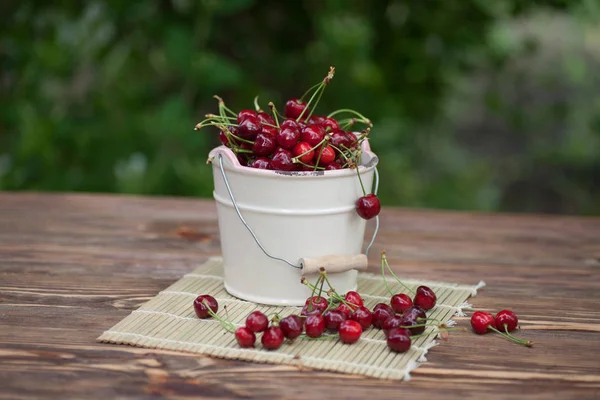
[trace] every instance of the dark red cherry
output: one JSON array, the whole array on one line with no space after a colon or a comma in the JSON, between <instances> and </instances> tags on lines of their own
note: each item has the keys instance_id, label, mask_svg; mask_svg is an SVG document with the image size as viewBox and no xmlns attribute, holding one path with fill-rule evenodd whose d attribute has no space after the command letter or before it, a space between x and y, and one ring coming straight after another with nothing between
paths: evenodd
<instances>
[{"instance_id":1,"label":"dark red cherry","mask_svg":"<svg viewBox=\"0 0 600 400\"><path fill-rule=\"evenodd\" d=\"M341 342L347 344L352 344L356 342L360 339L362 332L362 328L360 324L356 321L350 320L344 320L340 325L338 330L340 339Z\"/></svg>"},{"instance_id":2,"label":"dark red cherry","mask_svg":"<svg viewBox=\"0 0 600 400\"><path fill-rule=\"evenodd\" d=\"M337 170L341 169L340 165L334 162L329 164L325 167L325 170Z\"/></svg>"},{"instance_id":3,"label":"dark red cherry","mask_svg":"<svg viewBox=\"0 0 600 400\"><path fill-rule=\"evenodd\" d=\"M260 133L256 136L252 150L255 155L263 156L267 156L273 154L277 148L277 143L275 137L268 134Z\"/></svg>"},{"instance_id":4,"label":"dark red cherry","mask_svg":"<svg viewBox=\"0 0 600 400\"><path fill-rule=\"evenodd\" d=\"M239 327L235 332L235 336L236 340L240 347L247 348L254 347L255 342L256 338L255 333L251 331L251 330L244 326L245 327Z\"/></svg>"},{"instance_id":5,"label":"dark red cherry","mask_svg":"<svg viewBox=\"0 0 600 400\"><path fill-rule=\"evenodd\" d=\"M416 305L412 305L414 306L411 306L403 312L402 316L413 319L418 321L423 320L427 318L425 310L424 310L420 307Z\"/></svg>"},{"instance_id":6,"label":"dark red cherry","mask_svg":"<svg viewBox=\"0 0 600 400\"><path fill-rule=\"evenodd\" d=\"M488 332L490 327L495 327L495 320L493 315L488 312L478 311L473 313L470 320L472 328L477 334L484 334Z\"/></svg>"},{"instance_id":7,"label":"dark red cherry","mask_svg":"<svg viewBox=\"0 0 600 400\"><path fill-rule=\"evenodd\" d=\"M279 129L274 127L263 125L261 129L262 134L266 134L274 138L276 138L278 133L279 133Z\"/></svg>"},{"instance_id":8,"label":"dark red cherry","mask_svg":"<svg viewBox=\"0 0 600 400\"><path fill-rule=\"evenodd\" d=\"M386 335L391 329L401 327L403 326L404 319L400 316L399 315L395 315L385 320L382 325L382 329Z\"/></svg>"},{"instance_id":9,"label":"dark red cherry","mask_svg":"<svg viewBox=\"0 0 600 400\"><path fill-rule=\"evenodd\" d=\"M393 310L388 304L382 303L378 303L375 307L372 314L373 318L372 321L372 325L376 328L381 329L385 320L395 315Z\"/></svg>"},{"instance_id":10,"label":"dark red cherry","mask_svg":"<svg viewBox=\"0 0 600 400\"><path fill-rule=\"evenodd\" d=\"M358 141L357 137L354 133L350 132L346 132L346 136L349 143L349 148L354 148L358 147Z\"/></svg>"},{"instance_id":11,"label":"dark red cherry","mask_svg":"<svg viewBox=\"0 0 600 400\"><path fill-rule=\"evenodd\" d=\"M279 348L282 344L284 339L284 335L280 327L276 326L269 326L262 336L261 341L264 348L268 350L275 350Z\"/></svg>"},{"instance_id":12,"label":"dark red cherry","mask_svg":"<svg viewBox=\"0 0 600 400\"><path fill-rule=\"evenodd\" d=\"M325 328L332 331L338 331L340 324L347 319L347 316L339 310L333 309L331 310L327 310L323 315L325 323Z\"/></svg>"},{"instance_id":13,"label":"dark red cherry","mask_svg":"<svg viewBox=\"0 0 600 400\"><path fill-rule=\"evenodd\" d=\"M312 147L316 146L323 140L325 133L324 128L320 125L310 125L303 129L300 136L300 140L307 143Z\"/></svg>"},{"instance_id":14,"label":"dark red cherry","mask_svg":"<svg viewBox=\"0 0 600 400\"><path fill-rule=\"evenodd\" d=\"M324 126L327 132L331 132L336 131L340 129L339 124L334 118L325 118L319 123L323 126Z\"/></svg>"},{"instance_id":15,"label":"dark red cherry","mask_svg":"<svg viewBox=\"0 0 600 400\"><path fill-rule=\"evenodd\" d=\"M502 310L496 314L495 319L495 324L497 329L502 332L508 332L516 330L518 326L518 318L514 312L510 310Z\"/></svg>"},{"instance_id":16,"label":"dark red cherry","mask_svg":"<svg viewBox=\"0 0 600 400\"><path fill-rule=\"evenodd\" d=\"M286 102L284 110L285 116L288 118L297 119L307 107L306 103L305 103L298 99L291 99ZM307 116L309 112L308 108L305 113L304 111L303 117Z\"/></svg>"},{"instance_id":17,"label":"dark red cherry","mask_svg":"<svg viewBox=\"0 0 600 400\"><path fill-rule=\"evenodd\" d=\"M237 130L238 134L241 138L248 139L253 139L261 132L262 128L258 119L258 117L254 116L248 116L240 122Z\"/></svg>"},{"instance_id":18,"label":"dark red cherry","mask_svg":"<svg viewBox=\"0 0 600 400\"><path fill-rule=\"evenodd\" d=\"M311 161L304 163L307 165L302 164L298 164L297 166L297 170L300 171L314 171L315 169L315 163L312 159Z\"/></svg>"},{"instance_id":19,"label":"dark red cherry","mask_svg":"<svg viewBox=\"0 0 600 400\"><path fill-rule=\"evenodd\" d=\"M337 130L332 133L330 133L330 143L334 146L340 150L345 150L345 148L349 148L351 142L345 131Z\"/></svg>"},{"instance_id":20,"label":"dark red cherry","mask_svg":"<svg viewBox=\"0 0 600 400\"><path fill-rule=\"evenodd\" d=\"M345 301L353 306L363 306L364 304L363 300L359 293L355 291L348 291L344 296Z\"/></svg>"},{"instance_id":21,"label":"dark red cherry","mask_svg":"<svg viewBox=\"0 0 600 400\"><path fill-rule=\"evenodd\" d=\"M305 302L305 305L311 305L312 307L320 309L322 313L326 310L329 304L327 299L325 297L319 296L313 296L308 298Z\"/></svg>"},{"instance_id":22,"label":"dark red cherry","mask_svg":"<svg viewBox=\"0 0 600 400\"><path fill-rule=\"evenodd\" d=\"M291 152L285 149L279 148L274 154L271 160L271 165L273 170L290 171L295 170L295 165L292 160L293 156Z\"/></svg>"},{"instance_id":23,"label":"dark red cherry","mask_svg":"<svg viewBox=\"0 0 600 400\"><path fill-rule=\"evenodd\" d=\"M411 298L407 295L403 293L399 294L396 294L392 296L390 300L390 304L393 309L396 313L404 313L409 307L413 306L413 302Z\"/></svg>"},{"instance_id":24,"label":"dark red cherry","mask_svg":"<svg viewBox=\"0 0 600 400\"><path fill-rule=\"evenodd\" d=\"M322 124L322 123L326 118L327 117L323 116L312 115L307 121L309 125L312 124Z\"/></svg>"},{"instance_id":25,"label":"dark red cherry","mask_svg":"<svg viewBox=\"0 0 600 400\"><path fill-rule=\"evenodd\" d=\"M387 344L390 349L395 352L403 353L408 351L411 347L411 340L410 333L407 329L401 328L394 328L389 331L387 335Z\"/></svg>"},{"instance_id":26,"label":"dark red cherry","mask_svg":"<svg viewBox=\"0 0 600 400\"><path fill-rule=\"evenodd\" d=\"M364 219L368 220L378 215L380 211L381 207L380 202L377 196L373 194L369 194L361 197L356 201L356 210L359 216Z\"/></svg>"},{"instance_id":27,"label":"dark red cherry","mask_svg":"<svg viewBox=\"0 0 600 400\"><path fill-rule=\"evenodd\" d=\"M300 336L303 330L303 321L299 316L295 315L290 315L285 317L280 320L279 325L285 337L292 340Z\"/></svg>"},{"instance_id":28,"label":"dark red cherry","mask_svg":"<svg viewBox=\"0 0 600 400\"><path fill-rule=\"evenodd\" d=\"M257 115L258 118L261 124L277 125L276 124L276 123L272 116L264 112L259 112Z\"/></svg>"},{"instance_id":29,"label":"dark red cherry","mask_svg":"<svg viewBox=\"0 0 600 400\"><path fill-rule=\"evenodd\" d=\"M330 164L335 160L336 154L334 149L330 146L324 146L320 152L319 165L322 166L326 166ZM315 158L318 156L319 152L317 151Z\"/></svg>"},{"instance_id":30,"label":"dark red cherry","mask_svg":"<svg viewBox=\"0 0 600 400\"><path fill-rule=\"evenodd\" d=\"M310 315L306 317L305 322L305 331L307 336L314 338L321 336L325 328L325 321L323 315L319 314L313 314L315 315Z\"/></svg>"},{"instance_id":31,"label":"dark red cherry","mask_svg":"<svg viewBox=\"0 0 600 400\"><path fill-rule=\"evenodd\" d=\"M292 128L284 127L277 133L276 138L277 142L280 147L288 150L293 148L297 144L300 137L300 131L296 128Z\"/></svg>"},{"instance_id":32,"label":"dark red cherry","mask_svg":"<svg viewBox=\"0 0 600 400\"><path fill-rule=\"evenodd\" d=\"M413 315L403 315L399 318L401 319L400 326L404 327L410 330L413 335L417 335L423 333L426 327L423 325L427 322L426 319L422 319L418 318Z\"/></svg>"},{"instance_id":33,"label":"dark red cherry","mask_svg":"<svg viewBox=\"0 0 600 400\"><path fill-rule=\"evenodd\" d=\"M251 161L249 165L249 166L253 168L269 170L272 169L271 164L271 160L265 157L257 157L257 158Z\"/></svg>"},{"instance_id":34,"label":"dark red cherry","mask_svg":"<svg viewBox=\"0 0 600 400\"><path fill-rule=\"evenodd\" d=\"M336 311L337 310L341 312L348 318L349 318L354 309L343 303L336 307Z\"/></svg>"},{"instance_id":35,"label":"dark red cherry","mask_svg":"<svg viewBox=\"0 0 600 400\"><path fill-rule=\"evenodd\" d=\"M434 292L429 287L425 286L419 286L416 291L416 293L413 302L418 306L419 306L426 311L431 309L435 306L437 298Z\"/></svg>"},{"instance_id":36,"label":"dark red cherry","mask_svg":"<svg viewBox=\"0 0 600 400\"><path fill-rule=\"evenodd\" d=\"M314 307L310 308L309 305L304 305L302 309L300 314L302 317L306 317L310 315L319 315L323 314L323 310Z\"/></svg>"},{"instance_id":37,"label":"dark red cherry","mask_svg":"<svg viewBox=\"0 0 600 400\"><path fill-rule=\"evenodd\" d=\"M359 306L355 311L351 313L349 319L356 321L360 324L363 330L365 330L371 326L372 322L372 314L370 310L363 306Z\"/></svg>"},{"instance_id":38,"label":"dark red cherry","mask_svg":"<svg viewBox=\"0 0 600 400\"><path fill-rule=\"evenodd\" d=\"M195 299L193 304L196 315L201 319L210 318L211 316L209 309L216 314L218 310L218 303L216 299L210 295L205 294L199 296Z\"/></svg>"},{"instance_id":39,"label":"dark red cherry","mask_svg":"<svg viewBox=\"0 0 600 400\"><path fill-rule=\"evenodd\" d=\"M280 124L280 128L283 129L287 128L297 130L299 133L301 129L299 124L297 123L295 119L287 119Z\"/></svg>"},{"instance_id":40,"label":"dark red cherry","mask_svg":"<svg viewBox=\"0 0 600 400\"><path fill-rule=\"evenodd\" d=\"M298 157L299 160L305 163L312 162L314 155L314 151L308 143L300 141L292 148L292 153L294 157Z\"/></svg>"},{"instance_id":41,"label":"dark red cherry","mask_svg":"<svg viewBox=\"0 0 600 400\"><path fill-rule=\"evenodd\" d=\"M267 329L269 323L268 319L265 314L259 311L254 311L248 315L245 322L245 326L254 333L263 332Z\"/></svg>"},{"instance_id":42,"label":"dark red cherry","mask_svg":"<svg viewBox=\"0 0 600 400\"><path fill-rule=\"evenodd\" d=\"M247 109L246 110L242 110L238 113L237 118L237 123L239 124L244 120L249 117L256 118L258 118L258 115L256 111Z\"/></svg>"}]
</instances>

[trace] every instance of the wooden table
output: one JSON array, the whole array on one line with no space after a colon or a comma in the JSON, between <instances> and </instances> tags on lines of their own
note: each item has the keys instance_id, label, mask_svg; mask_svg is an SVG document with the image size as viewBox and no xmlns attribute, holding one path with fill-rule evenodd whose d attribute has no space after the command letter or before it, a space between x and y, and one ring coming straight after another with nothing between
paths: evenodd
<instances>
[{"instance_id":1,"label":"wooden table","mask_svg":"<svg viewBox=\"0 0 600 400\"><path fill-rule=\"evenodd\" d=\"M534 348L521 347L493 335L478 336L469 331L452 333L449 340L428 353L429 361L413 372L410 382L392 382L339 374L302 371L289 367L234 362L186 354L96 343L96 337L210 256L220 254L215 204L209 200L92 195L73 195L0 193L0 398L184 398L198 396L217 398L405 398L541 398L600 398L600 218L517 215L501 215L384 208L380 234L369 263L377 269L379 251L385 248L392 266L403 276L472 284L484 279L488 286L471 300L475 308L496 312L503 308L513 309L521 318L522 331L517 335L535 342ZM459 326L468 326L468 318L458 318Z\"/></svg>"}]
</instances>

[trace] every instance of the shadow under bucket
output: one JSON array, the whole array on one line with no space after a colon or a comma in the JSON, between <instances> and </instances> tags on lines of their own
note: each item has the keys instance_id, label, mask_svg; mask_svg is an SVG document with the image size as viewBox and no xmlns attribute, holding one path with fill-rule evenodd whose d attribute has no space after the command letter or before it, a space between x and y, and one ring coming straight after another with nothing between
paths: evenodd
<instances>
[{"instance_id":1,"label":"shadow under bucket","mask_svg":"<svg viewBox=\"0 0 600 400\"><path fill-rule=\"evenodd\" d=\"M367 266L366 256L362 252L366 221L355 212L355 202L363 193L355 169L345 169L328 171L288 172L256 169L242 166L229 148L221 146L210 151L209 158L213 164L214 190L213 194L216 201L222 253L224 265L224 287L231 295L249 301L270 305L302 306L312 292L300 281L303 274L309 282L316 282L318 267L325 266L330 282L340 294L357 288L357 270ZM362 141L362 164L358 168L366 190L372 187L378 159L370 150L368 140Z\"/></svg>"}]
</instances>

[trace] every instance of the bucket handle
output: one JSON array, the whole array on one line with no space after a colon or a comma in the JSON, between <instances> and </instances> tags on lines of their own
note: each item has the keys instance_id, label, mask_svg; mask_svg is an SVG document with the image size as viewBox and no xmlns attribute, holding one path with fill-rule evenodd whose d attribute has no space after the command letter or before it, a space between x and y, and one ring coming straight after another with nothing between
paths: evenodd
<instances>
[{"instance_id":1,"label":"bucket handle","mask_svg":"<svg viewBox=\"0 0 600 400\"><path fill-rule=\"evenodd\" d=\"M367 268L367 258L369 250L373 244L377 235L379 228L379 216L375 217L376 225L371 240L366 249L364 254L346 256L342 255L334 255L326 256L314 259L301 258L296 265L285 259L271 255L264 247L253 230L243 217L235 199L226 175L223 164L223 155L218 153L220 171L226 188L235 210L240 220L247 229L259 247L267 257L283 262L294 268L302 269L303 274L307 274L316 272L322 267L331 272L341 272L353 269L363 270ZM375 167L375 182L374 195L378 192L379 176L377 168Z\"/></svg>"}]
</instances>

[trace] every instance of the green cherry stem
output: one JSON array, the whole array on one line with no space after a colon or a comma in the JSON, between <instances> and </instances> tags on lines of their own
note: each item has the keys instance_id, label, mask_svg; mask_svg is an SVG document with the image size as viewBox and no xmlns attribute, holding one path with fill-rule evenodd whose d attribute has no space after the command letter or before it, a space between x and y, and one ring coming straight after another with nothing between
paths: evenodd
<instances>
[{"instance_id":1,"label":"green cherry stem","mask_svg":"<svg viewBox=\"0 0 600 400\"><path fill-rule=\"evenodd\" d=\"M259 95L255 96L253 103L254 103L255 109L257 112L261 112L263 111L258 103L258 100L259 96L257 96Z\"/></svg>"},{"instance_id":2,"label":"green cherry stem","mask_svg":"<svg viewBox=\"0 0 600 400\"><path fill-rule=\"evenodd\" d=\"M278 118L278 112L273 102L269 102L268 105L271 110L272 113L276 123L276 127L279 128L280 128L280 126Z\"/></svg>"},{"instance_id":3,"label":"green cherry stem","mask_svg":"<svg viewBox=\"0 0 600 400\"><path fill-rule=\"evenodd\" d=\"M387 290L392 297L394 294L390 288L387 282L387 280L385 276L385 266L384 259L385 258L381 257L381 272L384 284Z\"/></svg>"},{"instance_id":4,"label":"green cherry stem","mask_svg":"<svg viewBox=\"0 0 600 400\"><path fill-rule=\"evenodd\" d=\"M363 115L354 110L350 109L339 109L329 114L328 117L332 117L338 114L343 113L350 113L355 115L359 117L361 121L362 122L370 126L372 126L372 124L370 120Z\"/></svg>"},{"instance_id":5,"label":"green cherry stem","mask_svg":"<svg viewBox=\"0 0 600 400\"><path fill-rule=\"evenodd\" d=\"M314 91L306 105L306 106L296 120L296 122L301 121L307 109L311 109L309 116L305 119L308 119L316 107L320 99L325 88L330 82L333 78L335 73L335 68L331 66L327 75L323 80L323 81L314 86L316 86L316 90ZM318 99L313 106L313 101L318 94Z\"/></svg>"},{"instance_id":6,"label":"green cherry stem","mask_svg":"<svg viewBox=\"0 0 600 400\"><path fill-rule=\"evenodd\" d=\"M518 344L523 345L527 347L531 347L533 346L533 342L517 338L509 333L506 327L507 326L505 323L504 327L505 326L506 333L502 332L489 324L488 329L493 331L510 340Z\"/></svg>"},{"instance_id":7,"label":"green cherry stem","mask_svg":"<svg viewBox=\"0 0 600 400\"><path fill-rule=\"evenodd\" d=\"M298 100L303 101L306 96L312 91L318 88L322 85L322 82L318 82L307 90L302 96L302 97Z\"/></svg>"},{"instance_id":8,"label":"green cherry stem","mask_svg":"<svg viewBox=\"0 0 600 400\"><path fill-rule=\"evenodd\" d=\"M411 293L413 294L417 293L415 291L403 283L395 274L390 267L384 250L381 254L381 257L391 275L396 279L398 283L399 283L406 289Z\"/></svg>"},{"instance_id":9,"label":"green cherry stem","mask_svg":"<svg viewBox=\"0 0 600 400\"><path fill-rule=\"evenodd\" d=\"M222 108L223 110L228 112L232 115L236 117L237 117L237 114L235 113L225 105L225 103L222 98L216 95L214 95L213 98L217 99L219 108L220 109Z\"/></svg>"},{"instance_id":10,"label":"green cherry stem","mask_svg":"<svg viewBox=\"0 0 600 400\"><path fill-rule=\"evenodd\" d=\"M223 319L215 313L211 309L206 301L203 301L207 308L208 313L214 318L221 323L221 324L227 331L231 333L235 333L235 331L237 328L234 324L230 322Z\"/></svg>"},{"instance_id":11,"label":"green cherry stem","mask_svg":"<svg viewBox=\"0 0 600 400\"><path fill-rule=\"evenodd\" d=\"M357 173L357 174L360 184L363 194L363 196L366 196L367 192L366 194L365 188L362 181L359 170L359 165L355 165L355 169Z\"/></svg>"}]
</instances>

